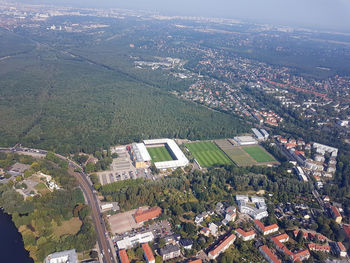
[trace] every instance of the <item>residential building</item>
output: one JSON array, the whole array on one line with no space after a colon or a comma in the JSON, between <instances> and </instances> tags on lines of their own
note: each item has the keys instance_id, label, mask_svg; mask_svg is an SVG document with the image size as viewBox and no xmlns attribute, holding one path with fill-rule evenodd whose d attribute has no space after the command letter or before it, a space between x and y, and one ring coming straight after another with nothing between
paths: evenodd
<instances>
[{"instance_id":1,"label":"residential building","mask_svg":"<svg viewBox=\"0 0 350 263\"><path fill-rule=\"evenodd\" d=\"M240 228L239 228L235 230L236 235L244 241L248 241L254 239L256 235L255 231L253 230L251 230L247 232Z\"/></svg>"},{"instance_id":2,"label":"residential building","mask_svg":"<svg viewBox=\"0 0 350 263\"><path fill-rule=\"evenodd\" d=\"M342 242L336 242L336 247L335 245L336 253L337 255L341 257L346 257L347 255L347 251L345 247Z\"/></svg>"},{"instance_id":3,"label":"residential building","mask_svg":"<svg viewBox=\"0 0 350 263\"><path fill-rule=\"evenodd\" d=\"M229 248L229 246L233 244L236 238L237 237L233 234L229 234L231 235L227 236L222 240L210 251L209 250L208 257L211 259L215 259L221 253L222 253Z\"/></svg>"},{"instance_id":4,"label":"residential building","mask_svg":"<svg viewBox=\"0 0 350 263\"><path fill-rule=\"evenodd\" d=\"M196 259L188 261L185 263L202 263L202 260L200 259Z\"/></svg>"},{"instance_id":5,"label":"residential building","mask_svg":"<svg viewBox=\"0 0 350 263\"><path fill-rule=\"evenodd\" d=\"M323 252L329 253L330 251L330 247L329 245L325 245L313 243L308 243L307 246L310 251Z\"/></svg>"},{"instance_id":6,"label":"residential building","mask_svg":"<svg viewBox=\"0 0 350 263\"><path fill-rule=\"evenodd\" d=\"M193 243L194 242L190 239L181 239L179 243L180 243L181 247L182 245L184 249L188 250L192 249Z\"/></svg>"},{"instance_id":7,"label":"residential building","mask_svg":"<svg viewBox=\"0 0 350 263\"><path fill-rule=\"evenodd\" d=\"M48 255L45 259L45 263L63 263L67 262L72 263L78 263L78 260L77 255L75 249L71 249L73 250L69 250L58 252L53 253Z\"/></svg>"},{"instance_id":8,"label":"residential building","mask_svg":"<svg viewBox=\"0 0 350 263\"><path fill-rule=\"evenodd\" d=\"M138 209L134 215L134 216L136 223L139 223L147 221L153 219L157 218L162 212L161 208L157 206L158 207L155 207L145 210L141 208Z\"/></svg>"},{"instance_id":9,"label":"residential building","mask_svg":"<svg viewBox=\"0 0 350 263\"><path fill-rule=\"evenodd\" d=\"M195 218L195 223L198 224L199 224L203 222L204 218L202 215L197 215Z\"/></svg>"},{"instance_id":10,"label":"residential building","mask_svg":"<svg viewBox=\"0 0 350 263\"><path fill-rule=\"evenodd\" d=\"M267 225L269 226L264 226L260 220L254 220L255 225L256 227L259 231L260 232L264 235L268 235L272 233L276 232L280 229L279 228L277 224Z\"/></svg>"},{"instance_id":11,"label":"residential building","mask_svg":"<svg viewBox=\"0 0 350 263\"><path fill-rule=\"evenodd\" d=\"M265 245L264 245L260 247L259 246L259 250L260 252L269 263L282 263L282 261L278 259L276 255Z\"/></svg>"},{"instance_id":12,"label":"residential building","mask_svg":"<svg viewBox=\"0 0 350 263\"><path fill-rule=\"evenodd\" d=\"M330 212L334 220L339 224L341 223L342 219L342 217L338 209L339 208L337 208L334 206L330 206Z\"/></svg>"},{"instance_id":13,"label":"residential building","mask_svg":"<svg viewBox=\"0 0 350 263\"><path fill-rule=\"evenodd\" d=\"M201 227L200 234L204 234L203 235L208 237L210 234L210 230L208 228L204 227L202 229Z\"/></svg>"},{"instance_id":14,"label":"residential building","mask_svg":"<svg viewBox=\"0 0 350 263\"><path fill-rule=\"evenodd\" d=\"M155 263L155 259L152 251L148 244L149 243L144 243L143 242L142 247L144 251L144 256L147 263Z\"/></svg>"},{"instance_id":15,"label":"residential building","mask_svg":"<svg viewBox=\"0 0 350 263\"><path fill-rule=\"evenodd\" d=\"M162 248L161 248L159 252L163 259L163 260L167 260L175 258L181 256L181 251L179 247L177 245L169 244Z\"/></svg>"},{"instance_id":16,"label":"residential building","mask_svg":"<svg viewBox=\"0 0 350 263\"><path fill-rule=\"evenodd\" d=\"M118 250L118 255L120 263L130 263L130 261L129 260L125 249L121 249L123 250Z\"/></svg>"},{"instance_id":17,"label":"residential building","mask_svg":"<svg viewBox=\"0 0 350 263\"><path fill-rule=\"evenodd\" d=\"M218 232L218 226L214 223L210 223L209 225L209 229L212 235L216 236Z\"/></svg>"}]
</instances>

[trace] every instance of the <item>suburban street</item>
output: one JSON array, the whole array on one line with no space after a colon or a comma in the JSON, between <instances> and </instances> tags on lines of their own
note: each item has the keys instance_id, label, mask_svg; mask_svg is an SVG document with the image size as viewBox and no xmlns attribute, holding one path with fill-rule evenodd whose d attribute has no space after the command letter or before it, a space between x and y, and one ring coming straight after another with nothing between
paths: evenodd
<instances>
[{"instance_id":1,"label":"suburban street","mask_svg":"<svg viewBox=\"0 0 350 263\"><path fill-rule=\"evenodd\" d=\"M95 228L98 245L101 253L100 255L103 263L112 263L117 262L113 254L113 249L108 241L108 237L106 236L107 230L103 219L101 216L97 199L93 192L93 188L90 182L88 181L87 176L84 172L76 172L73 170L78 168L83 171L83 168L74 162L61 155L56 154L59 158L68 162L73 171L69 171L72 175L76 177L77 181L85 196L89 206L91 207L91 214L92 218ZM22 148L17 145L12 148L0 148L0 151L13 152L27 154L32 155L37 157L39 156L44 157L48 152L43 150L35 149Z\"/></svg>"}]
</instances>

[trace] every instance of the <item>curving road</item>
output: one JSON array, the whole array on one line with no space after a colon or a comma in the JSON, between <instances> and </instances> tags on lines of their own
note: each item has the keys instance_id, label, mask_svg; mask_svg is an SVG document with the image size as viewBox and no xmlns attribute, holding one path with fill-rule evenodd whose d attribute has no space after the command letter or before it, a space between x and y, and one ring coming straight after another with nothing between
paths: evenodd
<instances>
[{"instance_id":1,"label":"curving road","mask_svg":"<svg viewBox=\"0 0 350 263\"><path fill-rule=\"evenodd\" d=\"M115 263L116 261L113 255L113 248L110 244L106 235L107 232L105 224L100 212L98 203L96 195L94 195L94 190L90 181L87 178L89 177L83 172L72 172L70 173L75 176L78 182L80 187L84 193L88 203L91 208L91 214L97 237L98 246L99 246L101 253L102 263ZM36 149L22 148L17 144L14 148L0 148L0 151L14 152L21 153L37 155L46 155L48 151ZM70 167L75 169L79 169L83 171L83 168L79 165L71 160L61 155L56 154L57 157L68 162Z\"/></svg>"}]
</instances>

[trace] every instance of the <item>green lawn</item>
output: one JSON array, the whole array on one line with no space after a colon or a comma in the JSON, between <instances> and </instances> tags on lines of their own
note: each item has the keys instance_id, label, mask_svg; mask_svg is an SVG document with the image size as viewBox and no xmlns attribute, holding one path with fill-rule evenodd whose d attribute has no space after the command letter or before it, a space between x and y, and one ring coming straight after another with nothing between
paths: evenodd
<instances>
[{"instance_id":1,"label":"green lawn","mask_svg":"<svg viewBox=\"0 0 350 263\"><path fill-rule=\"evenodd\" d=\"M161 146L163 147L157 147L147 148L148 151L152 159L153 164L155 162L157 162L169 161L173 160L169 152L165 146Z\"/></svg>"},{"instance_id":2,"label":"green lawn","mask_svg":"<svg viewBox=\"0 0 350 263\"><path fill-rule=\"evenodd\" d=\"M271 162L276 160L270 155L262 148L259 146L249 146L247 147L243 147L243 150L249 154L253 159L260 163L265 162Z\"/></svg>"},{"instance_id":3,"label":"green lawn","mask_svg":"<svg viewBox=\"0 0 350 263\"><path fill-rule=\"evenodd\" d=\"M187 148L202 167L209 167L215 165L225 165L234 164L217 145L212 142L196 142L194 143L190 143L184 144Z\"/></svg>"}]
</instances>

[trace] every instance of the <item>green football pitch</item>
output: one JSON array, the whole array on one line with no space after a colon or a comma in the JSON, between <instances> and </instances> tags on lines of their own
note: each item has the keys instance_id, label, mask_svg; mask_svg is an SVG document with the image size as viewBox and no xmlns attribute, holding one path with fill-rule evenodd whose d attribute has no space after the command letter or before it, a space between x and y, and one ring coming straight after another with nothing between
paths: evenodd
<instances>
[{"instance_id":1,"label":"green football pitch","mask_svg":"<svg viewBox=\"0 0 350 263\"><path fill-rule=\"evenodd\" d=\"M234 164L217 145L212 142L193 142L195 143L190 143L184 144L187 148L202 167L209 167L215 165L227 165Z\"/></svg>"},{"instance_id":2,"label":"green football pitch","mask_svg":"<svg viewBox=\"0 0 350 263\"><path fill-rule=\"evenodd\" d=\"M170 161L173 160L169 152L165 146L160 146L162 147L157 147L147 148L148 151L151 157L153 163L156 162Z\"/></svg>"},{"instance_id":3,"label":"green football pitch","mask_svg":"<svg viewBox=\"0 0 350 263\"><path fill-rule=\"evenodd\" d=\"M242 147L244 151L248 153L253 159L259 163L266 162L268 162L277 161L263 149L259 146L248 146L246 147Z\"/></svg>"}]
</instances>

